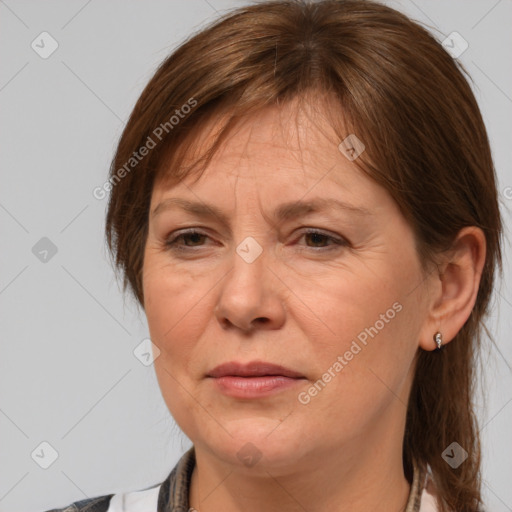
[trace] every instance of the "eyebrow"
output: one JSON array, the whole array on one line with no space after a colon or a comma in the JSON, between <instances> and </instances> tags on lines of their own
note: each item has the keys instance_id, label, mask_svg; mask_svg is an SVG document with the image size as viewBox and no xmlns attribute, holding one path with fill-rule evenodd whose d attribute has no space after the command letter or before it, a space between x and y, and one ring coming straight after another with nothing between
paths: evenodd
<instances>
[{"instance_id":1,"label":"eyebrow","mask_svg":"<svg viewBox=\"0 0 512 512\"><path fill-rule=\"evenodd\" d=\"M274 212L274 218L280 221L288 220L308 215L308 214L331 210L343 211L355 214L359 216L368 216L373 215L373 212L361 206L356 206L334 198L317 198L309 201L294 201L281 204ZM151 213L152 218L169 209L180 208L189 213L205 218L217 218L224 226L229 226L229 220L227 215L214 205L201 202L192 201L182 198L168 198L158 204Z\"/></svg>"}]
</instances>

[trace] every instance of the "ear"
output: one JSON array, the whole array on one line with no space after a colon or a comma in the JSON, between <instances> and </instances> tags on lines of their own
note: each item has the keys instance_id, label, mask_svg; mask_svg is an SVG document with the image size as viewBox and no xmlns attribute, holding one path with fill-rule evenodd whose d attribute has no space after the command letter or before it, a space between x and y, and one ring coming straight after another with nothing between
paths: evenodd
<instances>
[{"instance_id":1,"label":"ear","mask_svg":"<svg viewBox=\"0 0 512 512\"><path fill-rule=\"evenodd\" d=\"M443 346L451 341L461 329L469 317L475 304L486 254L486 240L483 231L475 226L470 226L460 230L451 248L445 255L438 272L432 273L427 315L421 330L419 344L424 350L432 351L437 348L433 337L437 331L442 333Z\"/></svg>"}]
</instances>

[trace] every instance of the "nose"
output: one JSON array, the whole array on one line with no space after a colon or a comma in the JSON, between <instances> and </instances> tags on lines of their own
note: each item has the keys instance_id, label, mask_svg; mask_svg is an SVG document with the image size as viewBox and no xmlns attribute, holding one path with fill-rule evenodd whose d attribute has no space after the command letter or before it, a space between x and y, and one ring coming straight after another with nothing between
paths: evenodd
<instances>
[{"instance_id":1,"label":"nose","mask_svg":"<svg viewBox=\"0 0 512 512\"><path fill-rule=\"evenodd\" d=\"M239 329L246 333L256 329L272 330L281 328L285 321L285 308L283 302L283 289L287 287L278 277L276 270L271 268L272 263L265 257L265 250L255 261L248 263L235 252L233 256L233 266L221 281L221 288L215 310L215 315L223 329Z\"/></svg>"}]
</instances>

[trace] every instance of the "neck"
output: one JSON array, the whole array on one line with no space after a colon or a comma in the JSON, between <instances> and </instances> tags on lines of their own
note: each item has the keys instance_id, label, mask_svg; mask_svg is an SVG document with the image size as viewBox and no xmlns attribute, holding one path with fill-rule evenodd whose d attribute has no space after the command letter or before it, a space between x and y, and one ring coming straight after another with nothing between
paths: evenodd
<instances>
[{"instance_id":1,"label":"neck","mask_svg":"<svg viewBox=\"0 0 512 512\"><path fill-rule=\"evenodd\" d=\"M224 512L259 512L263 510L270 512L305 512L339 512L343 511L362 512L373 510L396 512L404 512L410 491L410 485L404 474L400 446L392 445L383 446L366 444L363 450L353 451L342 448L313 454L298 467L289 468L288 471L276 470L262 460L257 464L258 470L237 467L221 462L208 451L196 448L196 466L192 475L190 490L190 507L200 512L212 512L220 510Z\"/></svg>"}]
</instances>

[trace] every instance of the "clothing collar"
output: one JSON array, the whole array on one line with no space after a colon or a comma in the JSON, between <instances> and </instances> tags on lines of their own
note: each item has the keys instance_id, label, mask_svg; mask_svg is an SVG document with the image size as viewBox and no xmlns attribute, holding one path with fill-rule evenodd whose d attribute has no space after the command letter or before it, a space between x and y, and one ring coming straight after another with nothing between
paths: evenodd
<instances>
[{"instance_id":1,"label":"clothing collar","mask_svg":"<svg viewBox=\"0 0 512 512\"><path fill-rule=\"evenodd\" d=\"M411 484L411 488L409 496L405 510L405 512L420 512L422 493L424 488L427 480L427 471L422 467L420 467L413 459L413 478Z\"/></svg>"}]
</instances>

